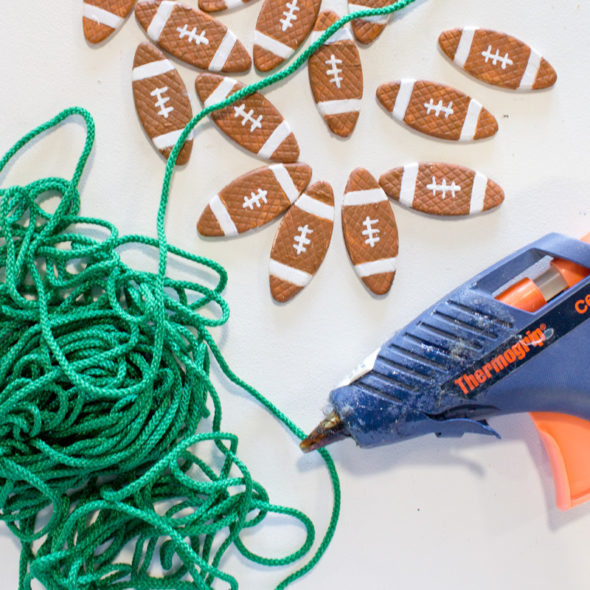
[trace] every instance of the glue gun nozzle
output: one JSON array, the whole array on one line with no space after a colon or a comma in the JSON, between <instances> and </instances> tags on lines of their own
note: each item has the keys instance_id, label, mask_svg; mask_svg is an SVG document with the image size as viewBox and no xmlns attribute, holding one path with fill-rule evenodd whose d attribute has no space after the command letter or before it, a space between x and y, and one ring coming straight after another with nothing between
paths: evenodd
<instances>
[{"instance_id":1,"label":"glue gun nozzle","mask_svg":"<svg viewBox=\"0 0 590 590\"><path fill-rule=\"evenodd\" d=\"M332 443L348 437L349 435L346 430L344 423L336 412L332 411L300 444L301 450L306 453L322 448Z\"/></svg>"}]
</instances>

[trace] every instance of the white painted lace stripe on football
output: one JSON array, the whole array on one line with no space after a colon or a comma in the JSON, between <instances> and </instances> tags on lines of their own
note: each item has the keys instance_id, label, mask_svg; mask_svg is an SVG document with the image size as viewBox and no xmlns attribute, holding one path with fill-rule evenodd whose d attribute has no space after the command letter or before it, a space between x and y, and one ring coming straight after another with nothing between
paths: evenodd
<instances>
[{"instance_id":1,"label":"white painted lace stripe on football","mask_svg":"<svg viewBox=\"0 0 590 590\"><path fill-rule=\"evenodd\" d=\"M294 206L298 207L299 209L317 217L332 221L334 220L334 206L322 202L304 193L296 202Z\"/></svg>"},{"instance_id":2,"label":"white painted lace stripe on football","mask_svg":"<svg viewBox=\"0 0 590 590\"><path fill-rule=\"evenodd\" d=\"M84 3L83 8L83 17L96 22L99 24L105 25L113 29L119 28L123 23L125 19L115 14L96 6L90 4Z\"/></svg>"},{"instance_id":3,"label":"white painted lace stripe on football","mask_svg":"<svg viewBox=\"0 0 590 590\"><path fill-rule=\"evenodd\" d=\"M147 35L155 42L159 41L162 32L174 8L179 3L168 0L163 0L159 5L157 10L147 30Z\"/></svg>"},{"instance_id":4,"label":"white painted lace stripe on football","mask_svg":"<svg viewBox=\"0 0 590 590\"><path fill-rule=\"evenodd\" d=\"M477 213L483 211L487 182L487 177L483 174L476 172L475 178L474 178L472 191L470 201L470 214Z\"/></svg>"},{"instance_id":5,"label":"white painted lace stripe on football","mask_svg":"<svg viewBox=\"0 0 590 590\"><path fill-rule=\"evenodd\" d=\"M464 67L472 46L474 35L478 27L465 27L462 31L459 43L454 57L454 61L459 67Z\"/></svg>"},{"instance_id":6,"label":"white painted lace stripe on football","mask_svg":"<svg viewBox=\"0 0 590 590\"><path fill-rule=\"evenodd\" d=\"M225 206L219 195L215 195L210 201L209 205L225 236L234 236L238 234L238 231Z\"/></svg>"},{"instance_id":7,"label":"white painted lace stripe on football","mask_svg":"<svg viewBox=\"0 0 590 590\"><path fill-rule=\"evenodd\" d=\"M355 269L358 275L362 278L384 273L395 272L397 267L397 257L383 259L355 265Z\"/></svg>"},{"instance_id":8,"label":"white painted lace stripe on football","mask_svg":"<svg viewBox=\"0 0 590 590\"><path fill-rule=\"evenodd\" d=\"M287 122L283 121L273 132L259 151L258 155L264 158L270 159L272 155L283 142L291 133L291 129Z\"/></svg>"},{"instance_id":9,"label":"white painted lace stripe on football","mask_svg":"<svg viewBox=\"0 0 590 590\"><path fill-rule=\"evenodd\" d=\"M473 140L477 129L477 126L480 113L483 107L478 101L471 98L459 140L462 141L469 141Z\"/></svg>"},{"instance_id":10,"label":"white painted lace stripe on football","mask_svg":"<svg viewBox=\"0 0 590 590\"><path fill-rule=\"evenodd\" d=\"M379 187L374 189L362 190L348 192L344 194L343 206L358 206L379 203L388 200L385 194Z\"/></svg>"},{"instance_id":11,"label":"white painted lace stripe on football","mask_svg":"<svg viewBox=\"0 0 590 590\"><path fill-rule=\"evenodd\" d=\"M162 150L171 147L175 145L184 129L174 131L154 137L152 140L157 149ZM191 131L186 141L192 140L194 136L194 131Z\"/></svg>"},{"instance_id":12,"label":"white painted lace stripe on football","mask_svg":"<svg viewBox=\"0 0 590 590\"><path fill-rule=\"evenodd\" d=\"M337 115L352 112L359 112L361 107L361 99L343 99L339 100L325 101L317 103L318 108L323 116Z\"/></svg>"},{"instance_id":13,"label":"white painted lace stripe on football","mask_svg":"<svg viewBox=\"0 0 590 590\"><path fill-rule=\"evenodd\" d=\"M294 51L292 48L287 45L256 30L254 37L254 44L281 58L286 59L291 56Z\"/></svg>"},{"instance_id":14,"label":"white painted lace stripe on football","mask_svg":"<svg viewBox=\"0 0 590 590\"><path fill-rule=\"evenodd\" d=\"M347 27L343 27L330 36L327 41L324 42L324 45L330 45L342 41L353 41L352 33L350 31ZM323 35L325 31L313 31L309 37L310 44L312 44L319 40L322 34Z\"/></svg>"},{"instance_id":15,"label":"white painted lace stripe on football","mask_svg":"<svg viewBox=\"0 0 590 590\"><path fill-rule=\"evenodd\" d=\"M402 175L399 202L409 207L412 207L413 201L415 196L417 179L419 167L419 163L414 163L404 166Z\"/></svg>"},{"instance_id":16,"label":"white painted lace stripe on football","mask_svg":"<svg viewBox=\"0 0 590 590\"><path fill-rule=\"evenodd\" d=\"M524 90L528 90L532 89L534 83L540 66L541 59L541 55L532 48L527 65L519 86L519 89Z\"/></svg>"},{"instance_id":17,"label":"white painted lace stripe on football","mask_svg":"<svg viewBox=\"0 0 590 590\"><path fill-rule=\"evenodd\" d=\"M387 24L389 19L390 15L386 14L387 15L378 15L370 17L366 17L358 20L360 20L377 24ZM370 9L371 7L358 4L349 3L348 8L349 14L353 12Z\"/></svg>"},{"instance_id":18,"label":"white painted lace stripe on football","mask_svg":"<svg viewBox=\"0 0 590 590\"><path fill-rule=\"evenodd\" d=\"M312 280L312 275L306 272L281 263L271 258L269 265L269 269L270 275L282 280L286 281L296 286L304 287Z\"/></svg>"},{"instance_id":19,"label":"white painted lace stripe on football","mask_svg":"<svg viewBox=\"0 0 590 590\"><path fill-rule=\"evenodd\" d=\"M299 196L300 192L295 185L287 169L281 164L269 166L281 188L291 203L295 202Z\"/></svg>"},{"instance_id":20,"label":"white painted lace stripe on football","mask_svg":"<svg viewBox=\"0 0 590 590\"><path fill-rule=\"evenodd\" d=\"M207 98L204 102L204 106L207 107L222 101L226 99L236 85L236 81L226 76Z\"/></svg>"},{"instance_id":21,"label":"white painted lace stripe on football","mask_svg":"<svg viewBox=\"0 0 590 590\"><path fill-rule=\"evenodd\" d=\"M243 6L244 4L243 0L225 0L225 3L226 9L231 9L235 8L239 6Z\"/></svg>"},{"instance_id":22,"label":"white painted lace stripe on football","mask_svg":"<svg viewBox=\"0 0 590 590\"><path fill-rule=\"evenodd\" d=\"M414 79L402 79L400 82L400 87L397 95L392 113L394 117L401 121L403 121L413 92L415 81Z\"/></svg>"},{"instance_id":23,"label":"white painted lace stripe on football","mask_svg":"<svg viewBox=\"0 0 590 590\"><path fill-rule=\"evenodd\" d=\"M228 29L223 39L209 65L208 70L216 72L221 71L225 65L237 41L237 38L234 33L229 30Z\"/></svg>"},{"instance_id":24,"label":"white painted lace stripe on football","mask_svg":"<svg viewBox=\"0 0 590 590\"><path fill-rule=\"evenodd\" d=\"M133 69L132 74L132 81L139 81L161 75L170 71L174 70L174 66L168 59L164 59L144 64Z\"/></svg>"}]
</instances>

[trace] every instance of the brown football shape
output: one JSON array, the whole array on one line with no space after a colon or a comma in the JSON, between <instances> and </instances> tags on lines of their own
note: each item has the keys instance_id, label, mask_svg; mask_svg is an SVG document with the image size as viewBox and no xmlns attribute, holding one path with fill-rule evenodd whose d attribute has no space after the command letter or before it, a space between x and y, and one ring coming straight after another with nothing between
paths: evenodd
<instances>
[{"instance_id":1,"label":"brown football shape","mask_svg":"<svg viewBox=\"0 0 590 590\"><path fill-rule=\"evenodd\" d=\"M457 90L445 85L421 80L403 79L404 80L383 84L377 90L377 98L386 110L397 120L420 132L437 138L458 141L471 141L492 136L499 130L495 117L477 101Z\"/></svg>"},{"instance_id":2,"label":"brown football shape","mask_svg":"<svg viewBox=\"0 0 590 590\"><path fill-rule=\"evenodd\" d=\"M199 0L199 8L206 12L217 12L225 10L228 10L245 6L253 0Z\"/></svg>"},{"instance_id":3,"label":"brown football shape","mask_svg":"<svg viewBox=\"0 0 590 590\"><path fill-rule=\"evenodd\" d=\"M211 113L211 118L226 135L247 150L265 159L287 163L296 162L299 157L299 147L290 127L276 108L261 93L255 93L227 107ZM205 107L218 103L245 86L245 85L230 78L214 74L202 74L197 77L195 85L200 100Z\"/></svg>"},{"instance_id":4,"label":"brown football shape","mask_svg":"<svg viewBox=\"0 0 590 590\"><path fill-rule=\"evenodd\" d=\"M216 72L244 72L251 68L251 57L232 31L219 21L201 11L171 0L145 0L137 3L135 10L136 18L151 40L163 49L181 60L196 67Z\"/></svg>"},{"instance_id":5,"label":"brown football shape","mask_svg":"<svg viewBox=\"0 0 590 590\"><path fill-rule=\"evenodd\" d=\"M368 44L374 41L381 33L390 20L391 15L378 16L353 20L351 24L354 35L358 42L364 44ZM381 8L393 4L396 0L358 0L348 1L348 14L361 10L376 8Z\"/></svg>"},{"instance_id":6,"label":"brown football shape","mask_svg":"<svg viewBox=\"0 0 590 590\"><path fill-rule=\"evenodd\" d=\"M136 0L84 0L83 5L83 29L85 37L89 42L94 44L102 42L122 26L133 8Z\"/></svg>"},{"instance_id":7,"label":"brown football shape","mask_svg":"<svg viewBox=\"0 0 590 590\"><path fill-rule=\"evenodd\" d=\"M156 148L167 158L183 130L192 118L192 109L186 88L183 81L174 66L157 47L147 41L138 46L133 63L132 80L133 94L137 112L142 125ZM176 164L185 164L190 156L193 142L191 134L179 154Z\"/></svg>"},{"instance_id":8,"label":"brown football shape","mask_svg":"<svg viewBox=\"0 0 590 590\"><path fill-rule=\"evenodd\" d=\"M475 214L496 207L504 201L504 193L500 186L483 174L461 166L442 163L413 163L388 171L380 177L379 183L387 195L409 207L429 214L451 216Z\"/></svg>"},{"instance_id":9,"label":"brown football shape","mask_svg":"<svg viewBox=\"0 0 590 590\"><path fill-rule=\"evenodd\" d=\"M363 75L359 51L347 28L342 28L330 37L327 42L310 57L308 65L309 79L313 96L319 110L332 132L341 137L347 137L351 135L358 119L363 93ZM323 11L319 16L315 26L312 41L316 40L328 27L338 20L337 14L330 11Z\"/></svg>"},{"instance_id":10,"label":"brown football shape","mask_svg":"<svg viewBox=\"0 0 590 590\"><path fill-rule=\"evenodd\" d=\"M344 239L348 253L358 275L372 292L379 295L389 292L395 275L399 243L397 226L391 204L377 182L367 170L359 168L352 172L346 185L342 209L342 223Z\"/></svg>"},{"instance_id":11,"label":"brown football shape","mask_svg":"<svg viewBox=\"0 0 590 590\"><path fill-rule=\"evenodd\" d=\"M305 40L311 31L317 17L322 0L265 0L258 17L256 25L253 54L255 67L260 71L265 72L277 67L290 57Z\"/></svg>"},{"instance_id":12,"label":"brown football shape","mask_svg":"<svg viewBox=\"0 0 590 590\"><path fill-rule=\"evenodd\" d=\"M272 248L269 267L271 295L277 302L285 302L291 299L309 283L319 268L327 252L332 235L334 215L334 199L332 189L328 183L319 182L312 185L294 204L281 221Z\"/></svg>"},{"instance_id":13,"label":"brown football shape","mask_svg":"<svg viewBox=\"0 0 590 590\"><path fill-rule=\"evenodd\" d=\"M311 178L312 171L310 167L301 163L295 164L276 164L258 169L241 176L228 185L212 198L200 217L197 228L202 236L235 236L265 225L286 211L297 199L307 186Z\"/></svg>"},{"instance_id":14,"label":"brown football shape","mask_svg":"<svg viewBox=\"0 0 590 590\"><path fill-rule=\"evenodd\" d=\"M523 42L504 33L473 27L467 27L445 31L439 36L439 44L442 50L454 63L479 80L503 88L519 90L532 90L548 88L554 85L557 79L557 74L551 65L535 50Z\"/></svg>"}]
</instances>

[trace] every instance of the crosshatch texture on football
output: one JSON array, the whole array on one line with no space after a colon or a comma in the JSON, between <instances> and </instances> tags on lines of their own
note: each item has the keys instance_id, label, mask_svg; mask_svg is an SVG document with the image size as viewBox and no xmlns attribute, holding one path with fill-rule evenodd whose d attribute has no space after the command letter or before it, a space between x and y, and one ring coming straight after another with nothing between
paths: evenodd
<instances>
[{"instance_id":1,"label":"crosshatch texture on football","mask_svg":"<svg viewBox=\"0 0 590 590\"><path fill-rule=\"evenodd\" d=\"M238 235L260 227L270 222L282 214L294 203L310 182L312 171L306 164L298 163L294 164L277 164L257 169L241 176L230 183L212 198L200 217L197 227L199 233L204 236L217 237L226 237Z\"/></svg>"},{"instance_id":2,"label":"crosshatch texture on football","mask_svg":"<svg viewBox=\"0 0 590 590\"><path fill-rule=\"evenodd\" d=\"M233 32L218 20L199 10L172 0L143 0L137 3L135 10L136 17L140 25L146 32L148 37L161 48L184 62L199 68L216 72L220 71L227 73L248 71L251 66L251 57Z\"/></svg>"},{"instance_id":3,"label":"crosshatch texture on football","mask_svg":"<svg viewBox=\"0 0 590 590\"><path fill-rule=\"evenodd\" d=\"M471 141L494 136L499 129L495 117L478 102L460 91L442 84L422 80L404 79L399 81L382 84L377 90L377 98L384 108L398 121L424 134L441 139L460 141Z\"/></svg>"},{"instance_id":4,"label":"crosshatch texture on football","mask_svg":"<svg viewBox=\"0 0 590 590\"><path fill-rule=\"evenodd\" d=\"M399 243L398 231L394 213L388 198L375 179L366 169L357 168L351 174L346 185L341 215L344 240L350 258L356 272L369 290L378 295L383 295L390 290L396 272Z\"/></svg>"},{"instance_id":5,"label":"crosshatch texture on football","mask_svg":"<svg viewBox=\"0 0 590 590\"><path fill-rule=\"evenodd\" d=\"M230 10L240 8L246 6L254 0L199 0L199 8L206 12L217 12L226 10Z\"/></svg>"},{"instance_id":6,"label":"crosshatch texture on football","mask_svg":"<svg viewBox=\"0 0 590 590\"><path fill-rule=\"evenodd\" d=\"M257 20L254 41L253 55L255 67L260 71L265 72L272 70L281 64L293 54L305 40L314 26L321 4L321 0L265 0L263 4Z\"/></svg>"},{"instance_id":7,"label":"crosshatch texture on football","mask_svg":"<svg viewBox=\"0 0 590 590\"><path fill-rule=\"evenodd\" d=\"M327 42L310 57L308 64L308 71L311 90L319 111L333 133L341 137L348 137L354 131L359 115L363 93L363 76L361 60L358 49L348 29L342 28L329 38ZM314 29L312 41L319 37L321 33L338 20L338 15L331 11L323 11L319 16Z\"/></svg>"},{"instance_id":8,"label":"crosshatch texture on football","mask_svg":"<svg viewBox=\"0 0 590 590\"><path fill-rule=\"evenodd\" d=\"M312 185L300 196L281 221L272 246L269 267L269 278L271 294L275 301L283 303L289 301L309 283L319 268L326 255L331 240L334 217L334 196L331 186L325 182L317 182Z\"/></svg>"},{"instance_id":9,"label":"crosshatch texture on football","mask_svg":"<svg viewBox=\"0 0 590 590\"><path fill-rule=\"evenodd\" d=\"M145 41L139 45L136 51L133 64L132 79L133 94L136 108L141 124L157 149L167 158L176 142L192 117L192 109L185 84L169 59L154 45ZM177 164L185 164L189 159L192 149L193 142L191 134L178 155Z\"/></svg>"},{"instance_id":10,"label":"crosshatch texture on football","mask_svg":"<svg viewBox=\"0 0 590 590\"><path fill-rule=\"evenodd\" d=\"M121 27L132 10L136 0L83 0L83 29L85 37L90 43L96 44L105 40Z\"/></svg>"},{"instance_id":11,"label":"crosshatch texture on football","mask_svg":"<svg viewBox=\"0 0 590 590\"><path fill-rule=\"evenodd\" d=\"M504 192L500 186L482 173L458 165L443 163L414 163L395 168L383 174L378 182L388 196L409 207L428 214L449 216L470 215L498 207L504 200Z\"/></svg>"},{"instance_id":12,"label":"crosshatch texture on football","mask_svg":"<svg viewBox=\"0 0 590 590\"><path fill-rule=\"evenodd\" d=\"M556 83L557 75L553 67L534 49L527 44L507 34L491 30L474 27L466 27L444 31L439 38L440 48L457 66L476 78L486 83L504 88L518 90L531 90L544 89L552 86Z\"/></svg>"},{"instance_id":13,"label":"crosshatch texture on football","mask_svg":"<svg viewBox=\"0 0 590 590\"><path fill-rule=\"evenodd\" d=\"M356 19L351 22L352 31L357 41L362 44L368 44L373 42L383 31L391 19L391 15L381 15L360 19ZM356 11L377 8L381 8L395 3L395 0L349 0L348 5L348 10L349 14Z\"/></svg>"},{"instance_id":14,"label":"crosshatch texture on football","mask_svg":"<svg viewBox=\"0 0 590 590\"><path fill-rule=\"evenodd\" d=\"M210 117L227 136L247 150L265 159L286 163L296 162L299 157L299 147L289 125L273 104L260 93L255 93L225 108L211 113ZM215 74L201 74L196 78L195 87L200 100L205 107L218 103L245 86L245 85L230 78Z\"/></svg>"}]
</instances>

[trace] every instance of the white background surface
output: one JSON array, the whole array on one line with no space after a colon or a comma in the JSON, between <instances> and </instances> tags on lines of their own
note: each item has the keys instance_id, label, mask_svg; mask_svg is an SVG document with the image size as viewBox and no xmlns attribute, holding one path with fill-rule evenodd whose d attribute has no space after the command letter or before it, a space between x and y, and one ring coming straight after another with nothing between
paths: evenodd
<instances>
[{"instance_id":1,"label":"white background surface","mask_svg":"<svg viewBox=\"0 0 590 590\"><path fill-rule=\"evenodd\" d=\"M349 171L363 165L377 175L394 166L418 160L445 160L479 169L504 186L508 198L500 210L474 218L440 221L395 206L401 239L398 275L388 297L372 298L352 271L337 222L331 247L319 273L306 290L285 307L271 302L266 265L277 224L235 241L202 241L194 226L209 197L235 177L263 163L233 146L208 122L199 125L190 164L176 174L166 223L173 243L221 262L231 272L227 296L233 313L228 326L218 334L223 351L236 372L267 395L307 431L316 425L331 388L371 350L444 294L496 260L551 230L578 236L590 231L590 113L588 76L590 4L583 2L420 0L400 14L375 44L361 51L365 74L365 95L359 124L352 138L343 142L329 134L312 101L305 69L266 93L291 123L301 147L301 159L314 167L314 179L332 182L339 202ZM590 505L561 514L554 506L554 491L548 462L528 415L517 415L491 421L504 437L500 442L470 435L458 440L419 439L391 447L362 452L349 441L332 448L343 485L342 517L334 542L318 567L293 587L304 589L327 587L349 589L429 588L446 589L588 588L588 546L590 542ZM24 0L2 3L0 149L2 153L23 134L69 105L88 107L97 121L97 143L82 187L82 213L114 220L123 233L155 234L155 219L164 165L139 126L131 95L130 70L136 45L145 38L133 17L105 46L89 47L82 36L80 0L49 2ZM325 529L331 498L327 474L317 457L301 455L295 441L267 414L238 391L224 392L225 428L241 435L241 455L276 502L300 507L313 515L320 536ZM448 83L479 99L499 119L500 131L491 141L460 145L432 140L411 132L389 119L375 101L378 84L403 77L425 78ZM487 87L461 73L438 52L436 41L441 30L471 24L506 31L532 44L555 66L560 80L554 89L536 94L518 94ZM32 149L2 182L20 182L50 174L70 177L82 143L82 127L72 124ZM289 552L302 537L298 528L275 521L248 540L255 549ZM248 589L270 588L292 570L268 571L246 565L234 554L222 563ZM7 532L0 534L1 588L16 588L18 548ZM222 18L250 48L260 1ZM179 66L195 108L194 70ZM346 0L330 0L323 7L344 11ZM243 81L258 79L253 71Z\"/></svg>"}]
</instances>

